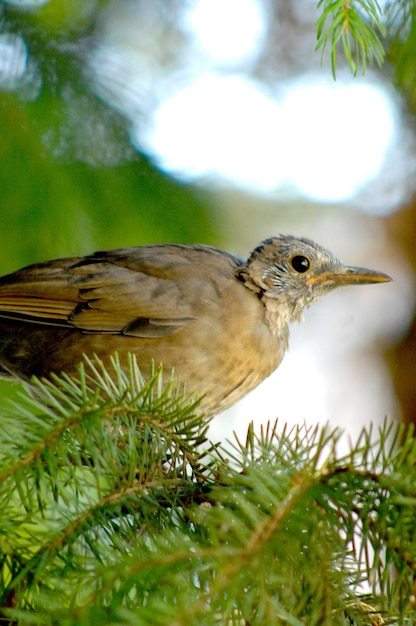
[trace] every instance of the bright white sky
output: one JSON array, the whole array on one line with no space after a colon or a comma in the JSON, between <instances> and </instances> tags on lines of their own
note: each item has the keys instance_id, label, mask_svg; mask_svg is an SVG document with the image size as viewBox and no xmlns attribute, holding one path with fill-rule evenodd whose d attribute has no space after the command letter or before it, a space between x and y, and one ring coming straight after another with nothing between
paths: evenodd
<instances>
[{"instance_id":1,"label":"bright white sky","mask_svg":"<svg viewBox=\"0 0 416 626\"><path fill-rule=\"evenodd\" d=\"M382 86L367 77L361 80L350 77L334 82L327 70L319 75L312 74L269 90L247 78L247 70L260 54L269 23L266 7L260 0L189 0L182 25L191 43L184 55L180 76L170 76L167 87L154 73L152 63L147 77L140 51L140 37L146 38L132 12L135 2L116 3L108 23L109 41L103 43L118 58L115 69L104 59L93 68L116 95L117 105L132 120L132 142L150 152L163 168L181 178L191 180L208 178L260 193L287 192L323 202L342 202L350 199L380 171L397 130L396 104ZM22 82L27 64L27 50L21 41L6 34L0 37L0 82L5 89ZM159 102L152 115L148 126L142 124L140 107L143 94ZM21 5L30 6L33 0L18 0ZM40 7L44 1L36 0L35 4Z\"/></svg>"},{"instance_id":2,"label":"bright white sky","mask_svg":"<svg viewBox=\"0 0 416 626\"><path fill-rule=\"evenodd\" d=\"M195 0L189 4L190 8L185 18L185 27L195 40L196 44L211 60L224 64L235 62L248 61L257 55L266 32L267 17L264 12L262 4L253 0Z\"/></svg>"},{"instance_id":3,"label":"bright white sky","mask_svg":"<svg viewBox=\"0 0 416 626\"><path fill-rule=\"evenodd\" d=\"M162 167L182 178L193 179L208 176L254 191L269 192L285 188L319 201L346 201L379 171L394 133L396 120L394 105L383 89L374 82L350 78L334 82L330 75L323 79L313 75L303 77L301 81L285 84L284 92L275 97L244 76L244 69L256 56L267 28L267 18L261 4L255 0L194 0L185 20L185 28L191 33L201 68L208 67L164 99L154 114L153 125L145 140L145 146L153 152ZM241 74L234 70L239 60L242 68ZM232 65L234 72L226 71Z\"/></svg>"},{"instance_id":4,"label":"bright white sky","mask_svg":"<svg viewBox=\"0 0 416 626\"><path fill-rule=\"evenodd\" d=\"M381 90L375 86L354 83L333 85L331 81L317 81L312 77L297 84L289 85L285 96L278 101L265 94L259 87L241 76L206 73L166 100L155 113L152 129L147 139L163 168L188 179L212 175L250 190L269 192L288 186L313 199L324 201L343 201L354 195L369 179L377 174L393 135L394 121L392 106Z\"/></svg>"}]
</instances>

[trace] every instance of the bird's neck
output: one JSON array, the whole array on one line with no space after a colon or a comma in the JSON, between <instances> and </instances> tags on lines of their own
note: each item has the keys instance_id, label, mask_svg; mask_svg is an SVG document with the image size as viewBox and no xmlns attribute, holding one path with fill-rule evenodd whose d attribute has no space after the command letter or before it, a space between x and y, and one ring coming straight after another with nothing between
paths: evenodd
<instances>
[{"instance_id":1,"label":"bird's neck","mask_svg":"<svg viewBox=\"0 0 416 626\"><path fill-rule=\"evenodd\" d=\"M272 334L279 339L285 351L288 347L289 329L288 323L293 320L292 319L289 309L284 302L275 298L271 298L264 294L261 299L261 301L265 309L265 318Z\"/></svg>"},{"instance_id":2,"label":"bird's neck","mask_svg":"<svg viewBox=\"0 0 416 626\"><path fill-rule=\"evenodd\" d=\"M248 290L254 293L258 298L265 310L265 319L272 335L278 339L284 352L288 347L289 330L288 326L289 322L293 321L293 311L290 304L284 296L278 298L272 297L268 294L267 290L260 286L258 281L253 280L246 266L242 266L236 274L238 278Z\"/></svg>"}]
</instances>

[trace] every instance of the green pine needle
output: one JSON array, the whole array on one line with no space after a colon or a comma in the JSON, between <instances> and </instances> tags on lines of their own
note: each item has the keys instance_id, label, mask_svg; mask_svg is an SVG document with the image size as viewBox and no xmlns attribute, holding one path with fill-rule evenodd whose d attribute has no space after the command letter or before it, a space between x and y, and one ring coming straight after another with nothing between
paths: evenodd
<instances>
[{"instance_id":1,"label":"green pine needle","mask_svg":"<svg viewBox=\"0 0 416 626\"><path fill-rule=\"evenodd\" d=\"M208 420L198 413L197 400L187 399L173 377L164 385L160 368L144 381L133 356L123 369L116 356L108 371L98 359L86 360L77 379L54 377L53 381L35 381L30 396L25 396L0 418L0 603L4 616L12 616L17 624L85 626L96 623L181 625L220 624L339 626L412 623L416 617L413 590L416 555L416 442L412 431L386 422L377 432L366 428L347 452L339 453L341 431L304 425L290 429L268 424L257 433L251 424L245 440L212 446L207 439Z\"/></svg>"},{"instance_id":2,"label":"green pine needle","mask_svg":"<svg viewBox=\"0 0 416 626\"><path fill-rule=\"evenodd\" d=\"M376 0L318 0L317 9L323 11L317 21L317 42L316 50L321 50L322 61L328 47L329 49L333 77L336 78L337 57L339 49L341 49L352 73L355 77L360 72L365 75L367 64L371 65L375 62L379 67L383 64L385 52L381 38L386 37L386 28L382 19L381 8Z\"/></svg>"}]
</instances>

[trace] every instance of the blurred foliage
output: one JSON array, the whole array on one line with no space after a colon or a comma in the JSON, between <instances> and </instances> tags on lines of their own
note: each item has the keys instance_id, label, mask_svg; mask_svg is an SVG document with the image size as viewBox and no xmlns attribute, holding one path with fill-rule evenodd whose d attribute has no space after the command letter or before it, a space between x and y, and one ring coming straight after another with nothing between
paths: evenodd
<instances>
[{"instance_id":1,"label":"blurred foliage","mask_svg":"<svg viewBox=\"0 0 416 626\"><path fill-rule=\"evenodd\" d=\"M114 247L171 240L189 242L214 240L214 220L201 194L167 176L154 167L145 156L137 155L115 164L97 166L72 156L70 147L67 155L53 156L45 145L46 133L52 134L54 112L59 121L58 103L43 102L41 98L34 104L19 105L12 97L3 98L1 105L0 131L2 138L0 145L2 200L3 209L0 215L0 230L9 234L2 243L2 255L1 264L3 272L16 269L16 264L45 260L52 257L90 252L97 247ZM32 110L34 106L45 116L50 116L52 120L43 121L40 115L33 117ZM58 127L55 132L66 132ZM88 141L95 141L91 134ZM75 145L68 139L73 149Z\"/></svg>"},{"instance_id":2,"label":"blurred foliage","mask_svg":"<svg viewBox=\"0 0 416 626\"><path fill-rule=\"evenodd\" d=\"M0 227L3 234L1 265L2 273L10 271L20 265L53 257L81 254L103 247L113 247L165 241L216 242L215 217L202 192L183 184L161 172L147 157L134 150L130 144L126 120L92 92L88 84L89 76L85 73L81 48L72 44L89 34L100 7L97 2L55 0L33 10L2 4L3 17L2 30L7 42L19 45L21 36L28 51L27 69L20 84L3 84L3 92L0 96L0 120L1 200Z\"/></svg>"},{"instance_id":3,"label":"blurred foliage","mask_svg":"<svg viewBox=\"0 0 416 626\"><path fill-rule=\"evenodd\" d=\"M416 73L415 69L416 55L416 2L413 0L398 0L395 2L389 2L386 9L389 28L389 41L387 58L394 68L395 81L398 88L405 96L409 109L414 116L416 113Z\"/></svg>"}]
</instances>

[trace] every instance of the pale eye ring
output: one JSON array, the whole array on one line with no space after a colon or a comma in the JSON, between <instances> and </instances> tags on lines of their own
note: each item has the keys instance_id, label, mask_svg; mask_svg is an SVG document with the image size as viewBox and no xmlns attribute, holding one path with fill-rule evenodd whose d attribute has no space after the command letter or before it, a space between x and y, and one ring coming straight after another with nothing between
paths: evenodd
<instances>
[{"instance_id":1,"label":"pale eye ring","mask_svg":"<svg viewBox=\"0 0 416 626\"><path fill-rule=\"evenodd\" d=\"M305 273L310 267L310 262L308 258L302 255L297 255L292 258L290 262L292 267L296 272L301 273Z\"/></svg>"}]
</instances>

